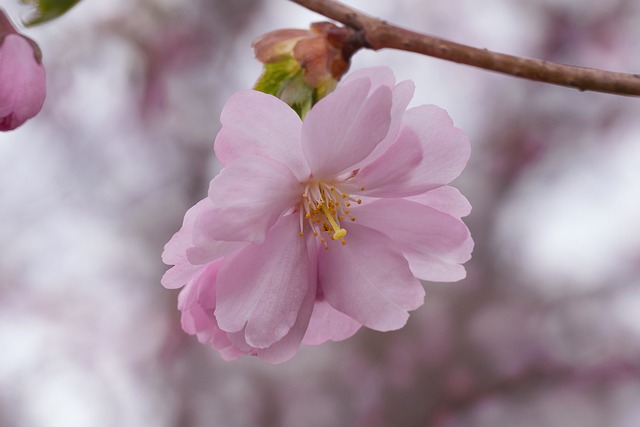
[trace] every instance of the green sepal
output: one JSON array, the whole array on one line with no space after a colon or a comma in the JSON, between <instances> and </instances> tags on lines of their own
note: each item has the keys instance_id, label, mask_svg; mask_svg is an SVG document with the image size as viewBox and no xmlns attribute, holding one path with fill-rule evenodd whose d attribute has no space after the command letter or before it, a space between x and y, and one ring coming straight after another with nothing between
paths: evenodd
<instances>
[{"instance_id":1,"label":"green sepal","mask_svg":"<svg viewBox=\"0 0 640 427\"><path fill-rule=\"evenodd\" d=\"M280 61L271 63L264 64L264 69L262 74L255 85L254 90L260 91L277 97L289 105L303 120L307 113L317 101L333 90L335 87L335 82L326 82L317 88L309 86L304 77L304 71L296 60L291 56Z\"/></svg>"},{"instance_id":2,"label":"green sepal","mask_svg":"<svg viewBox=\"0 0 640 427\"><path fill-rule=\"evenodd\" d=\"M290 57L290 58L277 62L264 64L263 72L254 86L254 90L260 91L269 94L273 95L278 97L282 90L283 86L302 70L299 64L294 58Z\"/></svg>"},{"instance_id":3,"label":"green sepal","mask_svg":"<svg viewBox=\"0 0 640 427\"><path fill-rule=\"evenodd\" d=\"M27 27L41 24L57 18L64 14L81 1L79 0L21 0L22 3L35 6L35 13L23 23Z\"/></svg>"}]
</instances>

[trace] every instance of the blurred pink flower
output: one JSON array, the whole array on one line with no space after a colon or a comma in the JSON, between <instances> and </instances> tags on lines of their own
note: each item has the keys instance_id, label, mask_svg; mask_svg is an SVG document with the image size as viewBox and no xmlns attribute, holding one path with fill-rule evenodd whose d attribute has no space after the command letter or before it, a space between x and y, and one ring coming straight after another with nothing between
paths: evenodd
<instances>
[{"instance_id":1,"label":"blurred pink flower","mask_svg":"<svg viewBox=\"0 0 640 427\"><path fill-rule=\"evenodd\" d=\"M166 288L185 287L178 296L184 330L216 348L226 360L252 354L272 363L283 362L294 355L301 343L312 344L351 337L362 325L382 332L404 327L410 312L423 304L424 292L419 280L454 281L466 276L462 264L470 258L473 242L461 217L471 212L469 203L455 188L446 185L463 170L471 150L464 132L454 127L447 113L436 106L425 105L405 110L415 90L412 81L397 83L389 68L372 68L353 73L337 90L316 104L302 122L290 107L273 96L254 91L241 91L230 98L221 115L222 128L215 141L215 151L224 169L210 184L209 196L187 211L182 227L165 247L163 261L174 266L162 277Z\"/></svg>"},{"instance_id":2,"label":"blurred pink flower","mask_svg":"<svg viewBox=\"0 0 640 427\"><path fill-rule=\"evenodd\" d=\"M13 130L38 113L41 109L45 98L46 88L45 69L41 62L41 54L37 45L31 40L17 32L1 8L0 10L0 131Z\"/></svg>"}]
</instances>

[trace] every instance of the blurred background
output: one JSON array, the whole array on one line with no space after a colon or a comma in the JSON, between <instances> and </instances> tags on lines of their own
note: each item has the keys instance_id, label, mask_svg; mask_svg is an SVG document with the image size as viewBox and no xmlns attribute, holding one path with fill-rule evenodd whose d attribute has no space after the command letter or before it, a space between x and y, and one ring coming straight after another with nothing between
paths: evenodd
<instances>
[{"instance_id":1,"label":"blurred background","mask_svg":"<svg viewBox=\"0 0 640 427\"><path fill-rule=\"evenodd\" d=\"M399 80L414 79L417 89L412 105L433 103L444 107L473 142L470 164L456 183L474 206L468 219L476 244L466 280L454 284L426 283L426 304L413 313L406 328L389 334L364 330L345 342L303 348L293 360L275 367L250 358L230 363L181 331L175 292L160 287L162 246L180 226L185 211L205 195L209 180L219 171L212 149L222 107L232 92L252 86L261 70L250 48L251 41L265 32L284 27L304 28L323 18L285 0L86 0L60 19L25 32L41 45L48 74L48 96L42 113L15 132L0 134L0 427L258 427L413 426L436 427L637 427L640 417L640 101L528 82L418 55L391 51L357 53L351 70L374 65L391 65ZM631 72L640 72L640 3L630 0L430 0L353 0L349 4L400 25L480 47L564 63ZM0 0L15 22L29 13L14 1Z\"/></svg>"}]
</instances>

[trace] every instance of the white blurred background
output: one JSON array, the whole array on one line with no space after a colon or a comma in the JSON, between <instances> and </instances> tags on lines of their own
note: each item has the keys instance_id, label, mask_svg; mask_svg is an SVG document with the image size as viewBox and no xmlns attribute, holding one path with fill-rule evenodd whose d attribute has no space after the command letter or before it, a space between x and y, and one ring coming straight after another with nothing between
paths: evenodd
<instances>
[{"instance_id":1,"label":"white blurred background","mask_svg":"<svg viewBox=\"0 0 640 427\"><path fill-rule=\"evenodd\" d=\"M212 151L220 110L232 92L251 87L261 71L250 49L251 41L265 32L286 27L303 28L323 18L285 0L85 0L64 17L25 32L41 45L48 74L48 95L43 112L18 130L0 137L0 427L205 427L333 426L520 427L637 427L640 420L640 99L589 93L524 81L409 53L388 51L356 53L351 70L373 65L391 65L399 80L414 79L417 89L413 104L434 103L446 108L458 126L469 134L473 149L470 165L456 183L475 208L467 220L477 243L466 280L453 284L425 283L428 298L402 331L383 334L364 330L346 342L303 348L292 361L275 367L250 358L230 363L180 330L175 291L164 290L158 281L166 268L159 260L163 245L180 226L185 210L205 195L209 181L219 169ZM349 4L400 25L479 47L565 63L630 72L640 71L640 3L626 0L492 0L481 2L469 0L359 0ZM16 22L29 11L9 0L0 0Z\"/></svg>"}]
</instances>

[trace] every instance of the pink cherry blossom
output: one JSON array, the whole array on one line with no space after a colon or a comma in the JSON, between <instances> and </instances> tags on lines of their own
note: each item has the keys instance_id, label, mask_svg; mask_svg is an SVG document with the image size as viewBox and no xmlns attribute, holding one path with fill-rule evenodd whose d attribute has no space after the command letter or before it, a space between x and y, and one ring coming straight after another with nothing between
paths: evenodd
<instances>
[{"instance_id":1,"label":"pink cherry blossom","mask_svg":"<svg viewBox=\"0 0 640 427\"><path fill-rule=\"evenodd\" d=\"M229 99L221 115L222 127L215 141L215 152L224 168L211 183L208 196L186 212L183 226L165 247L163 261L173 266L161 280L166 288L182 288L179 299L183 329L218 350L226 360L250 354L275 364L291 358L302 343L312 345L349 338L363 326L383 332L404 327L410 312L422 305L425 293L419 280L454 281L465 278L463 263L470 259L473 243L467 228L460 218L471 212L469 203L450 183L463 169L470 155L470 144L462 131L455 127L445 111L430 104L406 110L415 88L410 80L397 83L389 68L371 68L354 73L334 92L316 104L302 121L290 107L273 96L250 90L237 93Z\"/></svg>"},{"instance_id":2,"label":"pink cherry blossom","mask_svg":"<svg viewBox=\"0 0 640 427\"><path fill-rule=\"evenodd\" d=\"M45 70L41 62L39 49L35 43L17 32L0 8L0 131L13 130L38 113L41 109L45 99L46 85Z\"/></svg>"}]
</instances>

